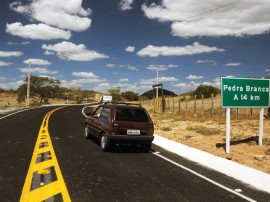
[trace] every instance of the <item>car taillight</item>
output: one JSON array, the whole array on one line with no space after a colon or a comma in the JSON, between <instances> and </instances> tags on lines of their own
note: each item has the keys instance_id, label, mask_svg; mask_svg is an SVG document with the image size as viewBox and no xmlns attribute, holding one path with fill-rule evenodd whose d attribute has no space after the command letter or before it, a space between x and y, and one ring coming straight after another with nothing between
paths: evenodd
<instances>
[{"instance_id":1,"label":"car taillight","mask_svg":"<svg viewBox=\"0 0 270 202\"><path fill-rule=\"evenodd\" d=\"M118 124L112 124L110 130L108 132L113 135L117 134L117 130Z\"/></svg>"}]
</instances>

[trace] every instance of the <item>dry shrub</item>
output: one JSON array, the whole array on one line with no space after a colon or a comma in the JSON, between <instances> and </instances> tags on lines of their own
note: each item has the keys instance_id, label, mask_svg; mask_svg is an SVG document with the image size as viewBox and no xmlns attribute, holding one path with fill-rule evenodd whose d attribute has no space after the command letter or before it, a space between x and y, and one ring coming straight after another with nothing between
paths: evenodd
<instances>
[{"instance_id":1,"label":"dry shrub","mask_svg":"<svg viewBox=\"0 0 270 202\"><path fill-rule=\"evenodd\" d=\"M201 134L201 135L208 136L216 135L221 133L222 132L218 129L213 128L209 128L202 126L198 127L187 127L186 130L193 131L194 131Z\"/></svg>"}]
</instances>

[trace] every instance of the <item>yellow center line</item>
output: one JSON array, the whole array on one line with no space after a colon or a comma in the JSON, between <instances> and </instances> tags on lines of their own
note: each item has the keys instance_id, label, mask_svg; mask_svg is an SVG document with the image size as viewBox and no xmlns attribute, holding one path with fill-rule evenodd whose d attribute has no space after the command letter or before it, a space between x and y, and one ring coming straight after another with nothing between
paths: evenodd
<instances>
[{"instance_id":1,"label":"yellow center line","mask_svg":"<svg viewBox=\"0 0 270 202\"><path fill-rule=\"evenodd\" d=\"M57 195L61 197L64 202L68 202L71 201L70 197L63 178L53 147L48 128L49 119L52 113L64 107L59 107L47 113L44 118L41 125L35 147L33 153L28 172L25 181L20 200L20 202L42 201L53 197ZM48 182L45 185L44 182L40 182L40 187L36 187L32 190L33 183L32 183L35 177L40 179L45 175L50 174L49 168L55 170L56 179L52 182ZM37 161L38 158L41 159L42 155L49 159L41 161ZM47 154L49 151L50 155ZM46 144L46 146L43 145Z\"/></svg>"}]
</instances>

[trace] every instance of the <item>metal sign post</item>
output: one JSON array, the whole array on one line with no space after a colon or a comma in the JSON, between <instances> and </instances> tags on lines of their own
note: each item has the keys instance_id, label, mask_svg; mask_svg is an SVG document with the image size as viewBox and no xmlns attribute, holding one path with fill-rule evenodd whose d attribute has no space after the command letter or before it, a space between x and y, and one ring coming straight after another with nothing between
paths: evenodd
<instances>
[{"instance_id":1,"label":"metal sign post","mask_svg":"<svg viewBox=\"0 0 270 202\"><path fill-rule=\"evenodd\" d=\"M262 146L263 130L263 120L264 108L269 107L270 95L269 93L270 89L270 79L259 79L239 78L235 78L221 77L221 104L222 108L226 108L226 153L230 153L230 108L261 108L260 113L259 139L259 146Z\"/></svg>"},{"instance_id":2,"label":"metal sign post","mask_svg":"<svg viewBox=\"0 0 270 202\"><path fill-rule=\"evenodd\" d=\"M260 113L260 119L259 134L259 146L262 146L263 132L263 122L264 108L261 108Z\"/></svg>"},{"instance_id":3,"label":"metal sign post","mask_svg":"<svg viewBox=\"0 0 270 202\"><path fill-rule=\"evenodd\" d=\"M226 111L226 153L230 153L230 108L227 108Z\"/></svg>"}]
</instances>

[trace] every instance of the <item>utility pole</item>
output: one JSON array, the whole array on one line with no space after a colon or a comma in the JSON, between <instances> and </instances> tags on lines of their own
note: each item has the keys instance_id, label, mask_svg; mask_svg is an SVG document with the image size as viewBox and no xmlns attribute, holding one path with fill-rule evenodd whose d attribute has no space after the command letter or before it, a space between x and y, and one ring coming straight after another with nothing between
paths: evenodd
<instances>
[{"instance_id":1,"label":"utility pole","mask_svg":"<svg viewBox=\"0 0 270 202\"><path fill-rule=\"evenodd\" d=\"M29 62L28 75L27 91L26 106L26 108L29 108L29 102L30 88L30 68L31 62Z\"/></svg>"}]
</instances>

